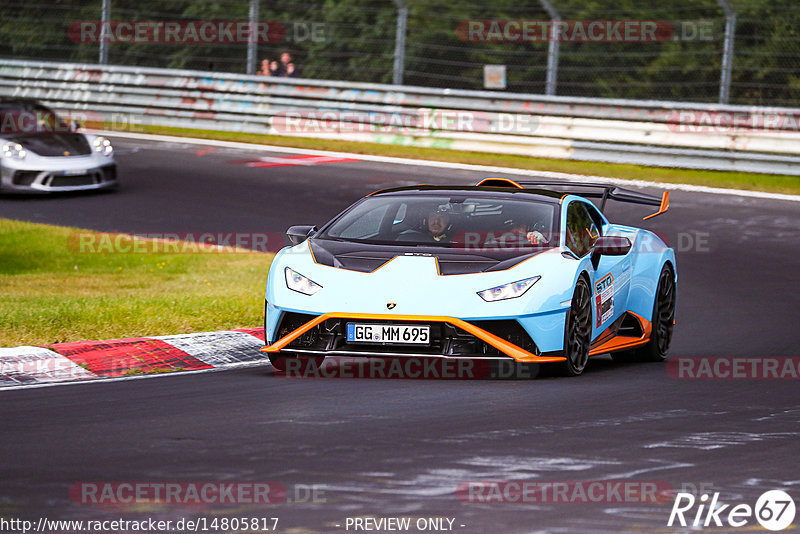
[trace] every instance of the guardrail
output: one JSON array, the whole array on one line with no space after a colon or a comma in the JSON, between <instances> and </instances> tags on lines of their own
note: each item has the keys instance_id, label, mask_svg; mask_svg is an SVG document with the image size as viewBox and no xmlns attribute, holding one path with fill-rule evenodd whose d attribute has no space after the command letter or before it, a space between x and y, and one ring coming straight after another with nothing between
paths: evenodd
<instances>
[{"instance_id":1,"label":"guardrail","mask_svg":"<svg viewBox=\"0 0 800 534\"><path fill-rule=\"evenodd\" d=\"M641 164L645 165L800 175L800 109L733 106L670 102L580 98L269 77L180 70L25 61L0 59L0 96L36 98L79 119L114 129L135 129L141 124L396 144L540 157Z\"/></svg>"}]
</instances>

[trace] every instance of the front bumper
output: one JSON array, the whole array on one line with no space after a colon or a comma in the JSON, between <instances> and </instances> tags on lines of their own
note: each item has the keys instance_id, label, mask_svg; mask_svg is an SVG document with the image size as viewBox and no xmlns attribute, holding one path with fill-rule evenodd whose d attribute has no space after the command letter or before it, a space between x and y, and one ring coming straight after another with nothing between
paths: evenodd
<instances>
[{"instance_id":1,"label":"front bumper","mask_svg":"<svg viewBox=\"0 0 800 534\"><path fill-rule=\"evenodd\" d=\"M276 353L283 351L305 355L333 356L390 357L423 356L428 357L482 359L510 359L523 363L548 363L566 361L560 353L541 353L528 335L516 321L467 321L452 317L440 316L336 313L327 313L322 315L286 314L281 321L276 342L262 348L261 352ZM431 344L425 347L389 343L370 345L348 343L343 335L347 321L357 321L381 325L404 324L411 322L423 322L431 327Z\"/></svg>"},{"instance_id":2,"label":"front bumper","mask_svg":"<svg viewBox=\"0 0 800 534\"><path fill-rule=\"evenodd\" d=\"M116 163L112 162L99 165L92 161L87 165L76 165L71 162L68 168L62 168L55 163L28 168L3 165L0 169L0 191L7 193L42 193L80 191L106 189L118 187Z\"/></svg>"}]
</instances>

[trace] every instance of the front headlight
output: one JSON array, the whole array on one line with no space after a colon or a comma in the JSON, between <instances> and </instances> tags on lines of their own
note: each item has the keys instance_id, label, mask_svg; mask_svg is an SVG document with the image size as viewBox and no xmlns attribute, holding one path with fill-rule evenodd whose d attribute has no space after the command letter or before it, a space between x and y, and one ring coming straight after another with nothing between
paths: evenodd
<instances>
[{"instance_id":1,"label":"front headlight","mask_svg":"<svg viewBox=\"0 0 800 534\"><path fill-rule=\"evenodd\" d=\"M110 156L113 152L113 148L111 144L110 140L102 136L98 136L93 139L92 144L94 151L100 153L105 156Z\"/></svg>"},{"instance_id":2,"label":"front headlight","mask_svg":"<svg viewBox=\"0 0 800 534\"><path fill-rule=\"evenodd\" d=\"M516 298L521 296L540 279L540 275L534 277L525 279L484 290L477 293L484 301L489 302Z\"/></svg>"},{"instance_id":3,"label":"front headlight","mask_svg":"<svg viewBox=\"0 0 800 534\"><path fill-rule=\"evenodd\" d=\"M314 294L323 287L308 278L287 267L286 266L285 271L286 284L289 289L309 296Z\"/></svg>"},{"instance_id":4,"label":"front headlight","mask_svg":"<svg viewBox=\"0 0 800 534\"><path fill-rule=\"evenodd\" d=\"M25 158L27 154L27 152L21 144L12 142L8 142L3 145L2 150L2 156L6 158L11 158L21 160Z\"/></svg>"}]
</instances>

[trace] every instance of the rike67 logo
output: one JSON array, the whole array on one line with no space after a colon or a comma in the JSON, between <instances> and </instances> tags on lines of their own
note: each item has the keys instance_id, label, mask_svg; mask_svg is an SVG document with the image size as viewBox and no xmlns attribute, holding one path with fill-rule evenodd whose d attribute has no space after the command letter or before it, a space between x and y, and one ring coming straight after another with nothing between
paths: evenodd
<instances>
[{"instance_id":1,"label":"rike67 logo","mask_svg":"<svg viewBox=\"0 0 800 534\"><path fill-rule=\"evenodd\" d=\"M719 501L720 492L715 492L711 498L705 493L697 499L692 493L677 492L667 525L698 528L709 527L722 527L726 526L736 528L750 526L754 519L765 529L772 531L779 531L788 528L794 521L796 509L794 501L790 495L780 490L770 490L762 494L757 500L754 507L744 503L734 504L723 503Z\"/></svg>"}]
</instances>

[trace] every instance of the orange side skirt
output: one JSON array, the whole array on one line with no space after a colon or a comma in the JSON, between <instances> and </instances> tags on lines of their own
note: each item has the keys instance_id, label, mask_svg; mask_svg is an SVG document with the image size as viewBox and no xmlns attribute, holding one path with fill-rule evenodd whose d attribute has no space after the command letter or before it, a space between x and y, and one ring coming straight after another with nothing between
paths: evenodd
<instances>
[{"instance_id":1,"label":"orange side skirt","mask_svg":"<svg viewBox=\"0 0 800 534\"><path fill-rule=\"evenodd\" d=\"M607 330L597 337L590 350L590 356L634 348L645 344L649 342L652 330L652 326L651 322L632 312L626 312L634 316L640 323L644 334L640 337L620 336L615 336L611 331Z\"/></svg>"}]
</instances>

